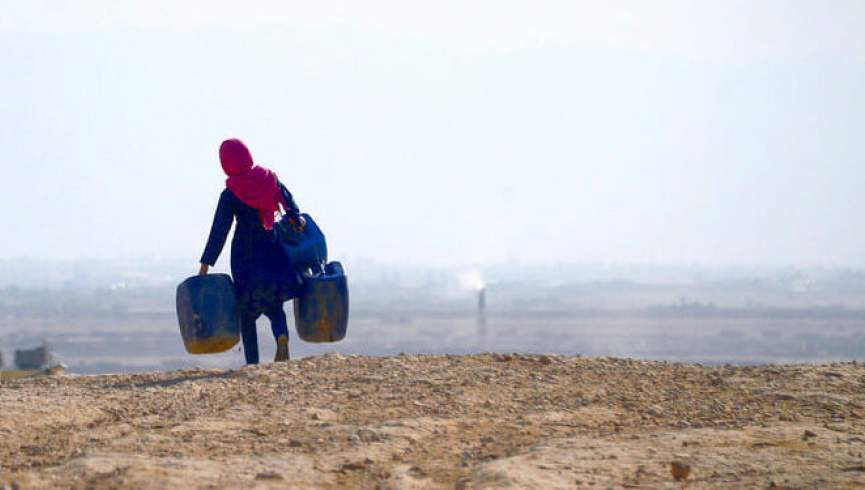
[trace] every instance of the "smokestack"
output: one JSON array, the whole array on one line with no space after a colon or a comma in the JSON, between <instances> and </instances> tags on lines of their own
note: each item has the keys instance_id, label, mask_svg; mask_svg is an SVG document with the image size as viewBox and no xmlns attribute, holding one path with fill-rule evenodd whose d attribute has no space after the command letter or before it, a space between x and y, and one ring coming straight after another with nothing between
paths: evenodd
<instances>
[{"instance_id":1,"label":"smokestack","mask_svg":"<svg viewBox=\"0 0 865 490\"><path fill-rule=\"evenodd\" d=\"M481 287L478 291L478 302L477 313L478 329L478 333L482 336L486 334L486 287Z\"/></svg>"}]
</instances>

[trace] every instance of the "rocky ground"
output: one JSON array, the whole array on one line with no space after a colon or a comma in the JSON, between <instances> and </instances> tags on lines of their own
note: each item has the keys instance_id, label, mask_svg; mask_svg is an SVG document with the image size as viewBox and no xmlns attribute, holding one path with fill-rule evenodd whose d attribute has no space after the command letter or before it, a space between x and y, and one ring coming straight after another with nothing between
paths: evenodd
<instances>
[{"instance_id":1,"label":"rocky ground","mask_svg":"<svg viewBox=\"0 0 865 490\"><path fill-rule=\"evenodd\" d=\"M658 488L851 488L865 486L865 367L861 364L710 367L622 359L497 354L469 356L405 356L378 358L333 355L235 370L195 370L134 375L52 376L0 380L0 488L236 488Z\"/></svg>"}]
</instances>

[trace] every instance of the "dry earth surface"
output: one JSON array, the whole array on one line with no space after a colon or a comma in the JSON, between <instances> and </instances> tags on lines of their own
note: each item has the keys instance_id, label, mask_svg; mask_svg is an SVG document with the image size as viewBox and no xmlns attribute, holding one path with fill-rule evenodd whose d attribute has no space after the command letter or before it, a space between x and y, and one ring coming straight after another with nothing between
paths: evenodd
<instances>
[{"instance_id":1,"label":"dry earth surface","mask_svg":"<svg viewBox=\"0 0 865 490\"><path fill-rule=\"evenodd\" d=\"M469 356L402 356L383 358L333 355L235 370L195 370L131 375L57 376L0 380L0 488L478 488L856 488L865 486L865 367L860 363L739 367L716 367L607 358L496 354Z\"/></svg>"}]
</instances>

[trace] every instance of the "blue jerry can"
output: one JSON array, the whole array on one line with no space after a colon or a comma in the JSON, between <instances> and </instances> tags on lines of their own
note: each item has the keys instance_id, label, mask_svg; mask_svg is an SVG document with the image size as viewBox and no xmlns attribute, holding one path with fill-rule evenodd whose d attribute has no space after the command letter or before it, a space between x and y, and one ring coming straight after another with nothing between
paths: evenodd
<instances>
[{"instance_id":1,"label":"blue jerry can","mask_svg":"<svg viewBox=\"0 0 865 490\"><path fill-rule=\"evenodd\" d=\"M310 215L302 214L306 222L305 228L301 231L296 230L290 225L287 216L274 225L276 239L296 270L303 271L309 268L317 272L321 270L321 266L327 262L327 248L325 236Z\"/></svg>"},{"instance_id":2,"label":"blue jerry can","mask_svg":"<svg viewBox=\"0 0 865 490\"><path fill-rule=\"evenodd\" d=\"M344 338L347 330L349 307L349 300L347 282L342 266L339 262L330 262L324 267L324 272L310 277L304 277L304 286L301 295L294 300L294 314L296 330L301 339L308 342L335 342Z\"/></svg>"},{"instance_id":3,"label":"blue jerry can","mask_svg":"<svg viewBox=\"0 0 865 490\"><path fill-rule=\"evenodd\" d=\"M187 278L178 286L176 296L177 315L181 333L187 352L194 354L215 353L227 351L239 342L239 322L236 310L234 286L230 276L226 274L209 274Z\"/></svg>"}]
</instances>

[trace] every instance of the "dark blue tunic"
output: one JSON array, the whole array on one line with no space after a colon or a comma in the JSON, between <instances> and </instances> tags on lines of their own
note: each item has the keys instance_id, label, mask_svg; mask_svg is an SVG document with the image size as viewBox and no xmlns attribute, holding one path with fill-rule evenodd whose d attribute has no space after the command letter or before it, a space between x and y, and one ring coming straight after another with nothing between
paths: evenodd
<instances>
[{"instance_id":1,"label":"dark blue tunic","mask_svg":"<svg viewBox=\"0 0 865 490\"><path fill-rule=\"evenodd\" d=\"M276 305L299 295L302 283L300 278L274 239L274 231L265 230L261 222L258 210L245 204L226 188L221 194L208 240L200 262L211 266L215 264L223 248L233 221L236 219L236 229L232 240L231 263L231 270L235 286L238 308L241 314L252 314L257 316ZM288 206L287 212L297 220L299 211L290 192L279 182L284 199Z\"/></svg>"}]
</instances>

